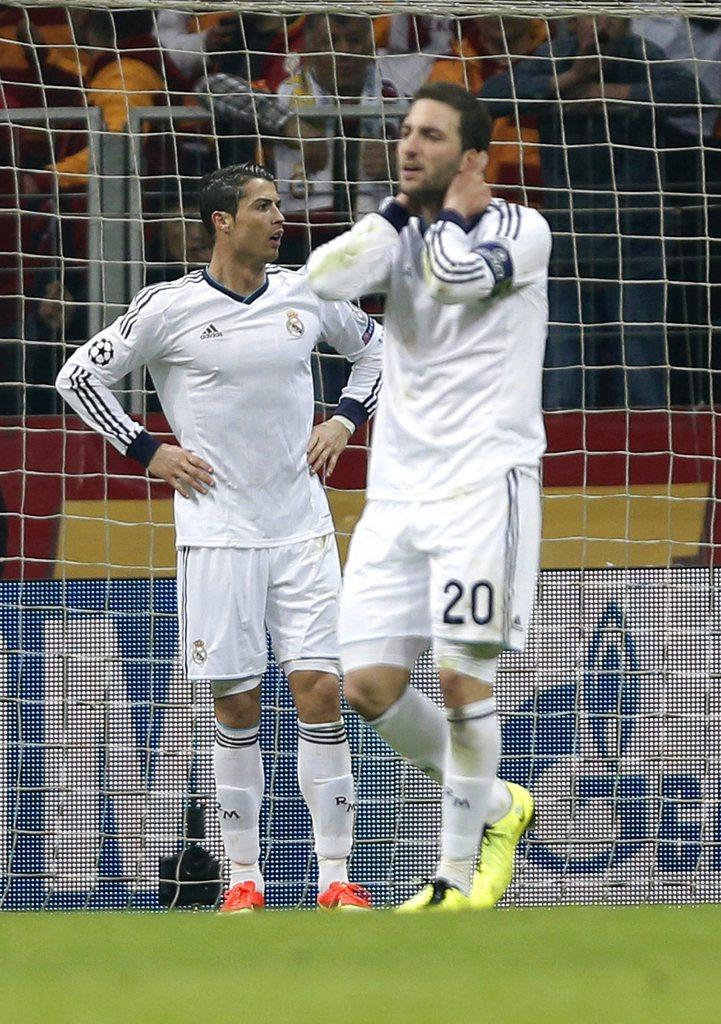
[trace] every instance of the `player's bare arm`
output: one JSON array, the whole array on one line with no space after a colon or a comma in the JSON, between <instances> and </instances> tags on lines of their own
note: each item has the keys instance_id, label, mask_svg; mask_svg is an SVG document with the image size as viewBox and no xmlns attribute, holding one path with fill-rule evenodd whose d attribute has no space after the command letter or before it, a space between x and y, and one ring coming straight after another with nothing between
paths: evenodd
<instances>
[{"instance_id":1,"label":"player's bare arm","mask_svg":"<svg viewBox=\"0 0 721 1024\"><path fill-rule=\"evenodd\" d=\"M350 430L337 418L332 418L313 427L307 450L308 462L311 474L319 474L324 471L328 476L332 474L339 458L346 447L351 436Z\"/></svg>"},{"instance_id":2,"label":"player's bare arm","mask_svg":"<svg viewBox=\"0 0 721 1024\"><path fill-rule=\"evenodd\" d=\"M189 498L191 489L202 494L208 493L208 487L214 487L213 468L193 452L178 446L163 443L156 451L148 466L148 473L165 481L184 497Z\"/></svg>"}]
</instances>

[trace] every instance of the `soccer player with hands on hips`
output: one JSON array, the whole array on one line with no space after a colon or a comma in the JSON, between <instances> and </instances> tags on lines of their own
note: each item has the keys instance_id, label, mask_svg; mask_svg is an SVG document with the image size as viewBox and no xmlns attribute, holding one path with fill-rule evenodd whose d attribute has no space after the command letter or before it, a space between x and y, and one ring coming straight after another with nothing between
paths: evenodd
<instances>
[{"instance_id":1,"label":"soccer player with hands on hips","mask_svg":"<svg viewBox=\"0 0 721 1024\"><path fill-rule=\"evenodd\" d=\"M247 911L264 905L258 831L265 777L259 744L260 682L266 667L266 625L271 635L275 656L288 678L299 720L297 769L300 789L311 813L319 871L319 904L325 908L370 906L367 892L348 881L347 862L352 842L355 800L349 748L340 708L337 632L340 569L332 519L319 474L331 471L353 432L374 410L380 379L381 331L376 322L348 302L320 300L309 287L306 274L268 266L278 255L284 221L274 180L262 166L246 164L213 171L200 182L200 216L214 243L210 264L175 281L141 289L124 314L71 355L58 377L57 388L76 412L116 448L174 487L180 641L188 677L211 680L216 718L214 762L220 825L232 873L222 910ZM124 412L109 389L133 369L147 366L178 444L161 444ZM311 354L321 339L346 356L353 366L335 414L315 428Z\"/></svg>"},{"instance_id":2,"label":"soccer player with hands on hips","mask_svg":"<svg viewBox=\"0 0 721 1024\"><path fill-rule=\"evenodd\" d=\"M406 910L484 908L496 904L510 884L516 846L532 820L534 801L527 789L497 779L500 745L494 686L500 652L523 649L532 606L540 552L540 460L546 445L541 406L541 379L547 327L547 280L551 241L548 224L539 212L494 198L485 179L491 124L485 106L460 86L437 82L423 87L414 95L398 142L399 194L341 236L314 251L307 265L311 287L324 299L351 298L370 293L386 293L383 385L374 431L365 510L352 539L341 601L339 636L347 699L392 747L443 787L440 858L435 879L400 908ZM408 683L414 662L432 640L446 712Z\"/></svg>"}]
</instances>

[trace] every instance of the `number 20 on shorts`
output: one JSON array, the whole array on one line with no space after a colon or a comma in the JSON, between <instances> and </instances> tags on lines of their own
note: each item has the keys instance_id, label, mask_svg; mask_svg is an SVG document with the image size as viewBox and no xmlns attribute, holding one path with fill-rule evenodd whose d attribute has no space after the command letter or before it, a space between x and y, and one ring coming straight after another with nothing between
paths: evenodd
<instances>
[{"instance_id":1,"label":"number 20 on shorts","mask_svg":"<svg viewBox=\"0 0 721 1024\"><path fill-rule=\"evenodd\" d=\"M470 588L470 610L473 621L479 625L485 625L490 621L493 615L493 588L490 582L483 579L472 584ZM444 610L443 622L452 625L463 625L467 620L465 615L454 611L459 602L464 598L465 590L464 584L458 580L452 579L447 582L444 588L444 593L450 598Z\"/></svg>"}]
</instances>

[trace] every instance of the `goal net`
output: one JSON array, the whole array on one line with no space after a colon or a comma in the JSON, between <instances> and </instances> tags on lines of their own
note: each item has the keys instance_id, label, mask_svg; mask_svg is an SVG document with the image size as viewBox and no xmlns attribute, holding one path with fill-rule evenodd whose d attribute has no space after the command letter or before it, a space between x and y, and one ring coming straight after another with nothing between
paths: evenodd
<instances>
[{"instance_id":1,"label":"goal net","mask_svg":"<svg viewBox=\"0 0 721 1024\"><path fill-rule=\"evenodd\" d=\"M144 908L215 904L227 870L215 815L210 688L184 679L178 659L171 496L167 487L144 476L63 408L53 378L74 347L116 317L142 285L175 278L209 259L196 201L199 178L219 165L260 160L275 173L287 220L280 261L292 267L394 191L394 141L412 92L426 81L458 81L485 100L494 119L488 176L498 197L541 209L554 232L544 399L549 447L544 463L543 567L527 650L502 659L498 682L503 742L502 775L534 790L538 819L519 853L508 905L709 901L721 896L721 592L718 452L721 196L721 3L278 3L232 2L4 6L0 10L0 519L0 906L5 909ZM399 902L434 868L440 812L439 788L397 758L353 713L346 712L358 788L357 837L350 870L381 904ZM270 652L260 733L267 780L261 823L262 855L271 906L312 905L316 879L310 821L295 779L297 727L286 683ZM368 431L357 432L327 486L342 556L363 504ZM158 437L169 431L149 380L140 372L117 390L124 407ZM345 360L325 347L313 357L318 418L331 413L346 378ZM418 664L413 682L438 700L436 672L428 654ZM382 318L382 302L370 299L363 308Z\"/></svg>"}]
</instances>

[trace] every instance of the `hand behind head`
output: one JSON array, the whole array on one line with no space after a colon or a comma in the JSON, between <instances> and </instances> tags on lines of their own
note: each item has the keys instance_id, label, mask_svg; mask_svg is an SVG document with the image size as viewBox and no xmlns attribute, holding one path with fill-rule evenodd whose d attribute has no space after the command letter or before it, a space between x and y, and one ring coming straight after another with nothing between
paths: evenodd
<instances>
[{"instance_id":1,"label":"hand behind head","mask_svg":"<svg viewBox=\"0 0 721 1024\"><path fill-rule=\"evenodd\" d=\"M454 177L446 193L444 201L444 207L452 209L467 218L483 212L488 206L492 198L490 186L485 182L484 174L487 163L487 154L473 150L468 150L463 156L460 168Z\"/></svg>"}]
</instances>

